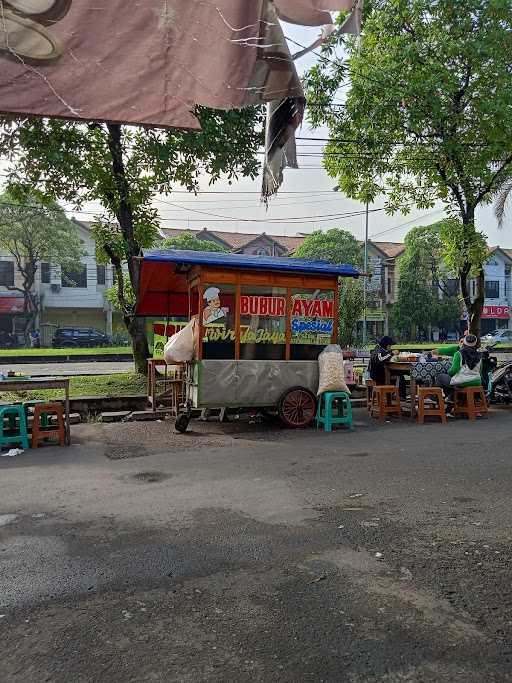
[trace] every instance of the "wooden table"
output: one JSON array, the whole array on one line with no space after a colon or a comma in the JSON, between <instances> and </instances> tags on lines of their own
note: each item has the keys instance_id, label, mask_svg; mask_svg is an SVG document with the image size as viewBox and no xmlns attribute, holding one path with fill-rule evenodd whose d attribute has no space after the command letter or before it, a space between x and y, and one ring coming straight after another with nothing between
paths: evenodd
<instances>
[{"instance_id":1,"label":"wooden table","mask_svg":"<svg viewBox=\"0 0 512 683\"><path fill-rule=\"evenodd\" d=\"M64 390L65 398L65 423L66 445L70 446L70 413L69 386L70 382L69 378L62 378L45 378L23 379L9 378L4 380L0 380L0 394L3 392L18 392L31 391L39 389L60 389Z\"/></svg>"},{"instance_id":2,"label":"wooden table","mask_svg":"<svg viewBox=\"0 0 512 683\"><path fill-rule=\"evenodd\" d=\"M147 390L148 402L151 406L153 411L156 411L160 405L169 405L172 413L176 415L178 414L179 403L183 388L183 369L181 365L179 373L175 370L170 369L166 362L163 358L150 358L148 362ZM165 369L163 377L157 376L157 367L162 367L162 365ZM158 383L163 383L163 390L158 394Z\"/></svg>"}]
</instances>

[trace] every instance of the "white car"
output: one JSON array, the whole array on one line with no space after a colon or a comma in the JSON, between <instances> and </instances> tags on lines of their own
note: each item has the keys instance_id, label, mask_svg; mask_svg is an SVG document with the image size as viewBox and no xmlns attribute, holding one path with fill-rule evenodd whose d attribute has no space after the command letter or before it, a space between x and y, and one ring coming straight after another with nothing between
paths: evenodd
<instances>
[{"instance_id":1,"label":"white car","mask_svg":"<svg viewBox=\"0 0 512 683\"><path fill-rule=\"evenodd\" d=\"M500 329L487 334L482 337L482 341L489 343L500 343L498 342L507 343L512 343L512 330L504 329Z\"/></svg>"}]
</instances>

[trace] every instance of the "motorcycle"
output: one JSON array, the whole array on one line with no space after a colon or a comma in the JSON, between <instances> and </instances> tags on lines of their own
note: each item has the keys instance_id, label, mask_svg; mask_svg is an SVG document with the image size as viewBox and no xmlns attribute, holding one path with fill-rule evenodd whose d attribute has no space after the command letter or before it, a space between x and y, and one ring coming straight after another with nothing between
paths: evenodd
<instances>
[{"instance_id":1,"label":"motorcycle","mask_svg":"<svg viewBox=\"0 0 512 683\"><path fill-rule=\"evenodd\" d=\"M481 350L482 358L482 376L487 379L483 381L486 388L486 392L490 403L500 403L508 404L512 403L512 361L507 361L500 365L498 365L497 357L489 355L496 344L492 344L487 346Z\"/></svg>"}]
</instances>

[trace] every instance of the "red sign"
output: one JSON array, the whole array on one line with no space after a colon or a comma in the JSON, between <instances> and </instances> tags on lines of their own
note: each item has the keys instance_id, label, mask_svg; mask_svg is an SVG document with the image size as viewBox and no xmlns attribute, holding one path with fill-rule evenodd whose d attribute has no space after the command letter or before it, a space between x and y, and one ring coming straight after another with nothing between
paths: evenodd
<instances>
[{"instance_id":1,"label":"red sign","mask_svg":"<svg viewBox=\"0 0 512 683\"><path fill-rule=\"evenodd\" d=\"M241 315L261 316L273 317L286 315L286 299L282 297L258 296L244 296L240 296L240 311ZM334 318L334 302L331 300L320 300L294 299L292 306L292 316L297 317Z\"/></svg>"},{"instance_id":2,"label":"red sign","mask_svg":"<svg viewBox=\"0 0 512 683\"><path fill-rule=\"evenodd\" d=\"M482 312L482 319L510 319L510 306L484 306Z\"/></svg>"},{"instance_id":3,"label":"red sign","mask_svg":"<svg viewBox=\"0 0 512 683\"><path fill-rule=\"evenodd\" d=\"M21 297L0 297L0 314L18 314L24 312L24 299Z\"/></svg>"},{"instance_id":4,"label":"red sign","mask_svg":"<svg viewBox=\"0 0 512 683\"><path fill-rule=\"evenodd\" d=\"M295 299L293 303L292 312L292 316L305 317L334 318L334 302L331 300L321 300L317 299L313 300L299 299Z\"/></svg>"},{"instance_id":5,"label":"red sign","mask_svg":"<svg viewBox=\"0 0 512 683\"><path fill-rule=\"evenodd\" d=\"M241 315L261 316L285 316L286 312L286 299L283 297L257 296L246 296L244 295L240 297L240 311Z\"/></svg>"}]
</instances>

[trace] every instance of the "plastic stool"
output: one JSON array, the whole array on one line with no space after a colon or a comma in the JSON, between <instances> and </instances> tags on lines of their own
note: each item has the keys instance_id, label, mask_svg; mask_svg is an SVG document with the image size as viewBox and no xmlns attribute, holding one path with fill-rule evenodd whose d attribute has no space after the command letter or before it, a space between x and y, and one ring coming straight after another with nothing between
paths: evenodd
<instances>
[{"instance_id":1,"label":"plastic stool","mask_svg":"<svg viewBox=\"0 0 512 683\"><path fill-rule=\"evenodd\" d=\"M454 413L456 416L461 415L466 415L468 419L472 421L476 420L477 415L488 414L488 408L484 390L482 386L476 386L472 387L460 387L455 389L454 398Z\"/></svg>"},{"instance_id":2,"label":"plastic stool","mask_svg":"<svg viewBox=\"0 0 512 683\"><path fill-rule=\"evenodd\" d=\"M32 447L37 448L40 442L51 437L57 437L60 446L65 446L65 433L64 410L62 405L57 403L37 404L34 409L34 419L32 429ZM42 424L42 419L45 414L47 418L51 414L57 416L57 422L56 426L50 426L44 427Z\"/></svg>"},{"instance_id":3,"label":"plastic stool","mask_svg":"<svg viewBox=\"0 0 512 683\"><path fill-rule=\"evenodd\" d=\"M371 410L370 414L372 417L379 416L379 422L383 423L388 415L396 415L400 421L402 417L401 406L398 387L391 385L378 385L373 388Z\"/></svg>"},{"instance_id":4,"label":"plastic stool","mask_svg":"<svg viewBox=\"0 0 512 683\"><path fill-rule=\"evenodd\" d=\"M351 401L349 395L345 392L324 392L319 398L316 418L317 424L324 424L324 431L331 432L333 425L343 424L348 425L351 431L353 428L353 421Z\"/></svg>"},{"instance_id":5,"label":"plastic stool","mask_svg":"<svg viewBox=\"0 0 512 683\"><path fill-rule=\"evenodd\" d=\"M25 449L29 448L27 425L24 409L22 405L12 405L0 407L0 447L4 445L20 444ZM13 433L6 435L4 428L4 419L7 418L9 423L9 429ZM16 417L18 420L18 426L16 426Z\"/></svg>"},{"instance_id":6,"label":"plastic stool","mask_svg":"<svg viewBox=\"0 0 512 683\"><path fill-rule=\"evenodd\" d=\"M446 423L447 421L445 409L445 403L442 389L437 387L419 387L417 391L418 401L418 406L417 419L418 423L423 424L426 416L440 417L442 423ZM435 405L428 405L425 400L429 398L435 399Z\"/></svg>"}]
</instances>

